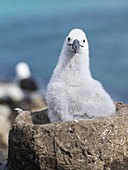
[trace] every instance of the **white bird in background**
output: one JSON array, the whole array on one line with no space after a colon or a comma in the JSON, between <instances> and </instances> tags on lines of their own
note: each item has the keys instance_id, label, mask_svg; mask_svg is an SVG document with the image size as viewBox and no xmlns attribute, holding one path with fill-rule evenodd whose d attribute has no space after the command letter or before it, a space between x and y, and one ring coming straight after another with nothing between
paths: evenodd
<instances>
[{"instance_id":1,"label":"white bird in background","mask_svg":"<svg viewBox=\"0 0 128 170\"><path fill-rule=\"evenodd\" d=\"M90 71L89 64L89 51L88 42L85 34L82 30L78 29L73 29L66 38L60 55L58 63L54 71L50 81L47 88L46 101L47 101L49 118L51 122L67 121L74 120L88 119L111 115L115 113L115 107L114 103L108 93L105 91L100 82L92 78Z\"/></svg>"},{"instance_id":2,"label":"white bird in background","mask_svg":"<svg viewBox=\"0 0 128 170\"><path fill-rule=\"evenodd\" d=\"M21 62L17 64L16 67L16 78L20 87L23 91L29 92L33 92L37 90L38 90L38 86L35 80L32 78L30 69L28 65L26 64L28 63L22 62Z\"/></svg>"}]
</instances>

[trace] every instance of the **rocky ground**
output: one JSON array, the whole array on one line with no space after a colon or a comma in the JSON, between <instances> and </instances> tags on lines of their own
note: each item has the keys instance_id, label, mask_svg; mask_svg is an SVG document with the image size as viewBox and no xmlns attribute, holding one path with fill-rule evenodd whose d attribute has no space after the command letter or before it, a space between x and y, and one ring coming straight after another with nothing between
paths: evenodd
<instances>
[{"instance_id":1,"label":"rocky ground","mask_svg":"<svg viewBox=\"0 0 128 170\"><path fill-rule=\"evenodd\" d=\"M116 114L111 116L90 121L71 122L67 122L48 124L49 120L47 114L47 110L35 112L24 112L18 116L14 123L13 129L11 131L10 135L9 158L7 153L7 149L5 145L0 150L0 170L7 170L8 162L8 157L11 167L14 162L16 167L20 164L21 168L18 169L23 169L22 166L28 167L28 170L34 170L31 168L39 166L38 168L41 169L41 167L51 170L56 169L54 168L68 170L72 168L81 170L82 169L90 169L98 170L98 168L101 170L120 170L122 169L127 170L128 164L128 148L127 144L128 142L127 138L128 120L128 105L121 103L116 103L117 110ZM20 154L24 154L24 160L20 161ZM29 161L36 162L30 167ZM20 145L23 147L20 151ZM32 134L32 139L30 139ZM32 156L34 153L34 157ZM27 149L29 150L26 152Z\"/></svg>"},{"instance_id":2,"label":"rocky ground","mask_svg":"<svg viewBox=\"0 0 128 170\"><path fill-rule=\"evenodd\" d=\"M6 169L6 165L8 156L8 136L9 132L12 127L13 122L18 114L14 109L18 107L24 110L31 110L29 111L41 110L44 108L46 108L46 106L43 95L39 92L29 93L26 98L26 96L22 90L14 83L0 83L0 170L2 170Z\"/></svg>"},{"instance_id":3,"label":"rocky ground","mask_svg":"<svg viewBox=\"0 0 128 170\"><path fill-rule=\"evenodd\" d=\"M37 169L39 170L46 169L51 170L55 169L62 170L99 170L120 170L122 169L127 170L128 164L128 141L127 137L128 121L128 105L121 103L117 103L117 112L111 116L101 118L93 120L70 121L58 123L50 123L47 114L47 110L36 112L32 112L27 111L21 112L14 122L13 128L10 132L9 139L9 170L13 170L18 168L20 170L25 169L29 170L33 170Z\"/></svg>"}]
</instances>

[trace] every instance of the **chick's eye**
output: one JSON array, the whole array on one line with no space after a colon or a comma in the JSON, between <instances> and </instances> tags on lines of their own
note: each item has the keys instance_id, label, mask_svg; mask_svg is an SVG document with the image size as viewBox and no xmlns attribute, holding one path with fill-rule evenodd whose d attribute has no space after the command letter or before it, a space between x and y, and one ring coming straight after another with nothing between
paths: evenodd
<instances>
[{"instance_id":1,"label":"chick's eye","mask_svg":"<svg viewBox=\"0 0 128 170\"><path fill-rule=\"evenodd\" d=\"M72 40L70 39L72 38L68 37L68 41Z\"/></svg>"},{"instance_id":2,"label":"chick's eye","mask_svg":"<svg viewBox=\"0 0 128 170\"><path fill-rule=\"evenodd\" d=\"M85 39L84 38L83 43L85 43Z\"/></svg>"}]
</instances>

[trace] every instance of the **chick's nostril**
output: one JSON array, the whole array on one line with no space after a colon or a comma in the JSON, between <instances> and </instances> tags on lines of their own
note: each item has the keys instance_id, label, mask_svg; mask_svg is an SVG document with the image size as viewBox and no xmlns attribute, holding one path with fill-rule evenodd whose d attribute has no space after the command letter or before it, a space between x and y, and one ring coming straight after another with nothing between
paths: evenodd
<instances>
[{"instance_id":1,"label":"chick's nostril","mask_svg":"<svg viewBox=\"0 0 128 170\"><path fill-rule=\"evenodd\" d=\"M79 47L80 43L78 39L77 40L76 38L73 42L74 45L78 45Z\"/></svg>"}]
</instances>

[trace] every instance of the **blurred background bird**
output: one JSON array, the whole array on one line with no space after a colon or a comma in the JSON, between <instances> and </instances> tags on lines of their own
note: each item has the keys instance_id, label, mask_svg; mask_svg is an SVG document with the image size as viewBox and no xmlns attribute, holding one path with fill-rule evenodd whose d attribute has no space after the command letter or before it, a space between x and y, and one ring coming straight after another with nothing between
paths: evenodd
<instances>
[{"instance_id":1,"label":"blurred background bird","mask_svg":"<svg viewBox=\"0 0 128 170\"><path fill-rule=\"evenodd\" d=\"M33 77L32 77L30 69L27 63L23 62L21 62L17 64L16 67L16 75L17 81L19 85L19 86L23 91L28 92L33 92L39 90L38 83L37 85L36 79L35 81Z\"/></svg>"}]
</instances>

